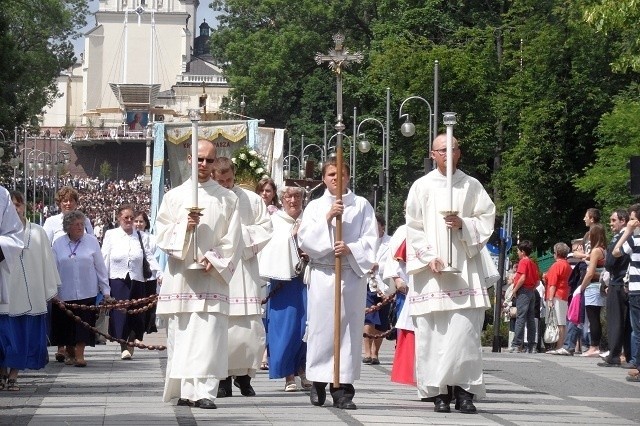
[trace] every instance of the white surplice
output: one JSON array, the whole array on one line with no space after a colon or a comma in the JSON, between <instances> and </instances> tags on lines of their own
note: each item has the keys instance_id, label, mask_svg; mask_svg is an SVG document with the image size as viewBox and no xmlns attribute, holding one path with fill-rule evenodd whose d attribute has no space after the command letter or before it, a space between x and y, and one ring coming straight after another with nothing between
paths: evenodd
<instances>
[{"instance_id":1,"label":"white surplice","mask_svg":"<svg viewBox=\"0 0 640 426\"><path fill-rule=\"evenodd\" d=\"M309 255L311 269L308 296L308 309L307 358L306 375L309 380L320 382L333 382L333 349L335 266L334 246L335 238L335 217L329 224L326 216L336 199L326 189L323 196L310 202L305 209L298 233L298 240L301 249ZM340 364L340 383L351 384L360 377L363 327L366 301L366 273L374 264L378 237L376 220L373 208L365 198L354 195L350 190L342 198L344 205L342 232L342 239L352 252L342 258L341 281L342 300L341 307Z\"/></svg>"},{"instance_id":2,"label":"white surplice","mask_svg":"<svg viewBox=\"0 0 640 426\"><path fill-rule=\"evenodd\" d=\"M260 196L254 192L246 190L238 186L233 186L232 191L238 198L242 234L241 249L242 256L238 259L238 266L229 283L229 298L230 302L228 340L229 362L229 375L249 375L253 378L260 365L264 351L266 338L264 326L262 320L261 290L262 282L259 271L258 255L271 239L273 229L270 216L264 202Z\"/></svg>"},{"instance_id":3,"label":"white surplice","mask_svg":"<svg viewBox=\"0 0 640 426\"><path fill-rule=\"evenodd\" d=\"M263 278L277 280L288 281L296 276L295 267L300 259L296 246L293 240L292 234L296 221L283 210L278 210L271 215L273 230L273 237L260 253L259 259L260 273Z\"/></svg>"},{"instance_id":4,"label":"white surplice","mask_svg":"<svg viewBox=\"0 0 640 426\"><path fill-rule=\"evenodd\" d=\"M165 402L177 397L192 399L208 398L213 400L217 391L218 381L227 377L228 364L227 349L227 334L229 307L229 282L237 266L236 254L241 238L240 219L237 196L212 180L198 184L198 204L203 210L197 230L197 254L199 262L204 256L213 264L209 273L201 269L187 269L194 263L194 249L192 232L187 232L188 210L191 206L191 179L181 185L166 193L159 209L156 224L158 247L168 254L168 262L165 269L158 299L157 314L166 316L168 320L168 347L173 348L168 354L165 387L163 398Z\"/></svg>"},{"instance_id":5,"label":"white surplice","mask_svg":"<svg viewBox=\"0 0 640 426\"><path fill-rule=\"evenodd\" d=\"M442 212L449 210L446 177L436 169L416 181L409 191L406 216L407 224L407 271L412 277L407 298L416 328L416 354L418 387L429 396L447 393L447 386L459 386L481 398L485 393L482 371L481 347L479 339L484 311L490 304L482 268L480 252L494 231L495 206L479 181L458 170L452 176L452 208L462 220L462 229L452 230L452 266L459 269L460 273L433 274L428 267L429 262L438 257L447 263L448 249L447 231Z\"/></svg>"},{"instance_id":6,"label":"white surplice","mask_svg":"<svg viewBox=\"0 0 640 426\"><path fill-rule=\"evenodd\" d=\"M10 194L6 188L0 186L0 247L5 258L0 263L0 303L10 303L7 285L10 273L15 273L15 263L20 255L23 247L23 225L11 200Z\"/></svg>"},{"instance_id":7,"label":"white surplice","mask_svg":"<svg viewBox=\"0 0 640 426\"><path fill-rule=\"evenodd\" d=\"M39 225L27 222L24 231L24 248L9 277L9 297L11 303L0 304L0 314L7 314L11 316L31 315L32 316L47 314L47 302L53 298L58 292L58 288L61 284L54 256L46 232Z\"/></svg>"}]
</instances>

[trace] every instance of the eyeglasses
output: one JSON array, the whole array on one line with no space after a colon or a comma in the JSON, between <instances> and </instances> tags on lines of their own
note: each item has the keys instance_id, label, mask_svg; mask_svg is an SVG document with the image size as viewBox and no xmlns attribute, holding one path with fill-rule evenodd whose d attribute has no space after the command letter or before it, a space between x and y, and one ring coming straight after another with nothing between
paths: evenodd
<instances>
[{"instance_id":1,"label":"eyeglasses","mask_svg":"<svg viewBox=\"0 0 640 426\"><path fill-rule=\"evenodd\" d=\"M288 200L295 199L300 199L302 198L301 194L288 194L284 195L284 198Z\"/></svg>"},{"instance_id":2,"label":"eyeglasses","mask_svg":"<svg viewBox=\"0 0 640 426\"><path fill-rule=\"evenodd\" d=\"M441 148L443 149L437 149L432 150L432 152L437 153L442 156L446 155L447 149L445 148ZM459 148L455 147L453 149L452 147L452 152L459 150Z\"/></svg>"},{"instance_id":3,"label":"eyeglasses","mask_svg":"<svg viewBox=\"0 0 640 426\"><path fill-rule=\"evenodd\" d=\"M202 163L206 161L207 164L211 164L216 160L214 159L199 157L198 157L197 160L198 163Z\"/></svg>"}]
</instances>

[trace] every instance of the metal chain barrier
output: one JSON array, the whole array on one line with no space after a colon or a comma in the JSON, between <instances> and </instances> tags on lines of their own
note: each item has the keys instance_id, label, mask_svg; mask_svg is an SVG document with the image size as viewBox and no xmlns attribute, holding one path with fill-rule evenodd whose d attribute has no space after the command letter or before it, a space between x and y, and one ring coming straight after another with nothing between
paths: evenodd
<instances>
[{"instance_id":1,"label":"metal chain barrier","mask_svg":"<svg viewBox=\"0 0 640 426\"><path fill-rule=\"evenodd\" d=\"M395 300L396 293L393 293L392 295L382 298L382 301L364 310L366 314L378 311ZM395 327L391 327L390 329L382 333L378 334L371 334L364 332L362 337L372 339L380 339L385 338L395 330Z\"/></svg>"},{"instance_id":2,"label":"metal chain barrier","mask_svg":"<svg viewBox=\"0 0 640 426\"><path fill-rule=\"evenodd\" d=\"M90 305L68 304L57 299L52 299L54 303L69 316L73 318L76 323L80 324L91 331L104 337L108 340L114 342L129 346L132 346L140 349L155 350L161 351L166 350L166 346L160 345L147 345L142 343L132 342L122 339L116 338L106 333L101 332L95 327L85 322L70 309L75 309L95 311L116 309L125 311L129 314L138 314L146 311L157 304L157 295L153 295L146 298L120 301L107 303L102 303L98 306ZM140 304L149 302L146 306L130 310L127 310L128 307L140 305Z\"/></svg>"}]
</instances>

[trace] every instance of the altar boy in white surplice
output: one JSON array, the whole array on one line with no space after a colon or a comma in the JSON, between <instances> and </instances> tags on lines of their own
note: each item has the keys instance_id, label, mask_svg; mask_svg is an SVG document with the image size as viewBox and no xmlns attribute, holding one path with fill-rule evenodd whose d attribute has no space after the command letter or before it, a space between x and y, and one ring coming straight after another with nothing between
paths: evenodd
<instances>
[{"instance_id":1,"label":"altar boy in white surplice","mask_svg":"<svg viewBox=\"0 0 640 426\"><path fill-rule=\"evenodd\" d=\"M228 324L229 376L219 384L218 398L232 396L231 376L235 377L234 384L239 387L243 396L255 396L255 392L250 383L260 365L265 348L265 329L262 321L261 294L262 279L259 274L258 254L270 241L273 228L266 204L258 194L235 185L235 172L233 162L228 157L218 157L214 163L213 178L222 186L232 191L238 198L238 206L241 223L242 237L238 249L238 264L229 284L230 307Z\"/></svg>"},{"instance_id":2,"label":"altar boy in white surplice","mask_svg":"<svg viewBox=\"0 0 640 426\"><path fill-rule=\"evenodd\" d=\"M342 292L339 388L330 387L334 407L345 409L357 409L352 400L355 393L354 382L360 378L362 343L362 333L365 311L367 280L366 274L374 264L378 237L377 224L373 209L367 200L354 194L347 187L349 172L347 166L343 170L343 186L345 190L341 201L335 200L338 188L336 161L332 158L323 167L323 180L327 188L321 198L311 201L304 211L298 234L300 248L310 256L310 269L308 304L307 378L314 382L310 396L312 405L323 405L326 397L325 385L333 380L334 356L333 358L335 262L336 256L342 256L341 282ZM342 215L342 241L336 241L335 234L336 216Z\"/></svg>"}]
</instances>

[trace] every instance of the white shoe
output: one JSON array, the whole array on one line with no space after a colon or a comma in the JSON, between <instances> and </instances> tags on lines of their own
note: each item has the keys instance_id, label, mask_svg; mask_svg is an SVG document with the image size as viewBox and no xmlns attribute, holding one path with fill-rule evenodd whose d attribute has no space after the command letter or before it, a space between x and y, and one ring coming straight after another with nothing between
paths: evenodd
<instances>
[{"instance_id":1,"label":"white shoe","mask_svg":"<svg viewBox=\"0 0 640 426\"><path fill-rule=\"evenodd\" d=\"M565 348L564 347L559 349L558 349L556 354L559 355L569 356L573 356L573 353L569 351Z\"/></svg>"},{"instance_id":2,"label":"white shoe","mask_svg":"<svg viewBox=\"0 0 640 426\"><path fill-rule=\"evenodd\" d=\"M557 355L558 355L558 349L552 349L554 350L550 350L546 352L546 354Z\"/></svg>"},{"instance_id":3,"label":"white shoe","mask_svg":"<svg viewBox=\"0 0 640 426\"><path fill-rule=\"evenodd\" d=\"M293 392L297 391L297 386L294 380L291 382L286 382L284 390L286 392Z\"/></svg>"},{"instance_id":4,"label":"white shoe","mask_svg":"<svg viewBox=\"0 0 640 426\"><path fill-rule=\"evenodd\" d=\"M610 352L611 351L605 351L607 352L603 352L598 355L604 360L606 359Z\"/></svg>"},{"instance_id":5,"label":"white shoe","mask_svg":"<svg viewBox=\"0 0 640 426\"><path fill-rule=\"evenodd\" d=\"M132 358L132 354L128 351L130 350L123 350L121 354L121 359L124 360L131 360Z\"/></svg>"}]
</instances>

